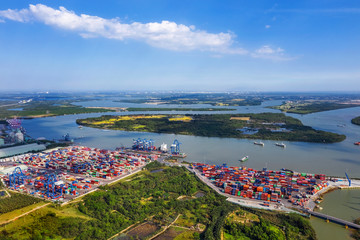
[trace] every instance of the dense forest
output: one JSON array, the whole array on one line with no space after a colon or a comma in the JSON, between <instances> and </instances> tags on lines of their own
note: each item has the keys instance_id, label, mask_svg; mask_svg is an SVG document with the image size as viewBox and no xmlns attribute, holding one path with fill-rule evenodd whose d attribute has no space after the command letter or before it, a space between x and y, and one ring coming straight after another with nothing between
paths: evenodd
<instances>
[{"instance_id":1,"label":"dense forest","mask_svg":"<svg viewBox=\"0 0 360 240\"><path fill-rule=\"evenodd\" d=\"M229 114L193 115L189 114L183 115L145 115L142 119L140 115L135 119L131 119L123 120L124 116L119 117L107 115L98 118L78 119L77 123L81 125L92 127L130 131L141 131L161 133L169 133L210 137L223 137L240 138L289 141L298 141L311 142L330 143L343 141L346 137L343 135L314 129L308 126L304 126L300 120L287 116L281 113L260 113L258 114ZM181 117L183 116L188 117L192 121L170 121L171 118ZM249 118L249 120L234 120L234 118ZM243 131L252 131L250 134Z\"/></svg>"}]
</instances>

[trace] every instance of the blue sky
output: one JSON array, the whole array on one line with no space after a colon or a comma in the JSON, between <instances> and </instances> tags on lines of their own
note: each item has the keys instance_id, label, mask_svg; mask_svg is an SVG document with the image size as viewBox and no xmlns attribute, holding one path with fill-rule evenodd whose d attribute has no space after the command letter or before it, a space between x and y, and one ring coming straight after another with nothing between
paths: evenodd
<instances>
[{"instance_id":1,"label":"blue sky","mask_svg":"<svg viewBox=\"0 0 360 240\"><path fill-rule=\"evenodd\" d=\"M230 1L193 0L165 1L135 0L131 1L57 0L40 1L2 0L0 6L0 90L147 90L274 91L360 91L360 2L341 0L267 1L269 0L247 1L238 0Z\"/></svg>"}]
</instances>

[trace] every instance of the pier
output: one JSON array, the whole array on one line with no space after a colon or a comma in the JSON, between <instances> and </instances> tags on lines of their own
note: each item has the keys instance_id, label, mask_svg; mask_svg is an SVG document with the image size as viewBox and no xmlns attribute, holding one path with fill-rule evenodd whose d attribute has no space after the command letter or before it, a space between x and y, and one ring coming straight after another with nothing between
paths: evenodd
<instances>
[{"instance_id":1,"label":"pier","mask_svg":"<svg viewBox=\"0 0 360 240\"><path fill-rule=\"evenodd\" d=\"M342 225L356 229L360 229L360 225L338 218L324 214L318 212L310 211L312 210L307 210L305 211L311 215L336 223Z\"/></svg>"}]
</instances>

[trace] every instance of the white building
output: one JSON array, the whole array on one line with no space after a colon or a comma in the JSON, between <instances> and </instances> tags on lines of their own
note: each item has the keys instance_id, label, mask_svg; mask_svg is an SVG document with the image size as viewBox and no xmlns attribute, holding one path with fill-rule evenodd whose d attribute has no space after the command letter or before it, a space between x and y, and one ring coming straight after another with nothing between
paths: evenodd
<instances>
[{"instance_id":1,"label":"white building","mask_svg":"<svg viewBox=\"0 0 360 240\"><path fill-rule=\"evenodd\" d=\"M15 141L18 143L20 143L24 141L24 137L23 133L19 130L15 133Z\"/></svg>"}]
</instances>

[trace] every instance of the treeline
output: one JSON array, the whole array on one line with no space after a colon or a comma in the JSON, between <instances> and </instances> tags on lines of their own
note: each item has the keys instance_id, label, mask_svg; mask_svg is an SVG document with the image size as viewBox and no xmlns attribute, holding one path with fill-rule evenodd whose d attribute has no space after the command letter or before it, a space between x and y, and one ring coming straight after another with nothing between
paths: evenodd
<instances>
[{"instance_id":1,"label":"treeline","mask_svg":"<svg viewBox=\"0 0 360 240\"><path fill-rule=\"evenodd\" d=\"M236 206L228 202L223 202L220 206L214 209L211 213L210 218L211 216L211 221L207 226L205 230L201 235L202 239L211 240L222 239L221 236L222 231L224 226L225 220L229 213L233 211L237 208Z\"/></svg>"},{"instance_id":2,"label":"treeline","mask_svg":"<svg viewBox=\"0 0 360 240\"><path fill-rule=\"evenodd\" d=\"M0 214L6 213L18 209L28 206L41 201L40 199L32 197L32 196L22 194L18 193L10 192L8 193L12 196L10 197L5 197L1 199L0 200Z\"/></svg>"}]
</instances>

